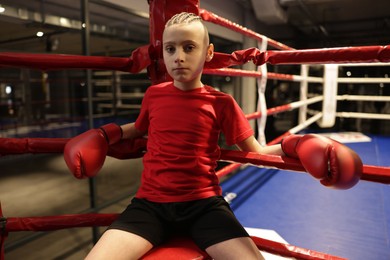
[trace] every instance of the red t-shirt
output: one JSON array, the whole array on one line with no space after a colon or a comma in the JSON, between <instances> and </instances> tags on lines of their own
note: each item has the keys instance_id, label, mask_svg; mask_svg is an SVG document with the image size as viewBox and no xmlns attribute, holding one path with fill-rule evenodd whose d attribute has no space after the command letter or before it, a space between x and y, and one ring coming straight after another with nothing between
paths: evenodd
<instances>
[{"instance_id":1,"label":"red t-shirt","mask_svg":"<svg viewBox=\"0 0 390 260\"><path fill-rule=\"evenodd\" d=\"M148 88L143 99L141 111L135 123L135 127L141 131L148 131L147 153L143 156L144 169L142 175L141 185L136 195L137 198L142 198L155 202L178 202L196 200L222 194L218 178L215 174L215 168L220 155L220 149L218 145L219 136L222 131L229 146L242 141L253 135L253 131L239 106L231 96L207 86L188 91L183 91L175 87L172 82L165 82Z\"/></svg>"}]
</instances>

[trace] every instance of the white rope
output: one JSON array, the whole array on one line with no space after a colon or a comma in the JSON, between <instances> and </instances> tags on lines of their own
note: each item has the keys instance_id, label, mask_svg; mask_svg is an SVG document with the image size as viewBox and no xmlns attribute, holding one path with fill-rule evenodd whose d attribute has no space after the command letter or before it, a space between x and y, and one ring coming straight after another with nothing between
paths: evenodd
<instances>
[{"instance_id":1,"label":"white rope","mask_svg":"<svg viewBox=\"0 0 390 260\"><path fill-rule=\"evenodd\" d=\"M337 100L341 100L341 101L345 100L354 101L370 101L381 102L385 102L390 101L390 96L376 96L350 95L338 95L337 98Z\"/></svg>"},{"instance_id":2,"label":"white rope","mask_svg":"<svg viewBox=\"0 0 390 260\"><path fill-rule=\"evenodd\" d=\"M374 83L372 84L381 83L390 83L390 78L360 78L342 77L337 79L338 83L358 83L356 84L365 83Z\"/></svg>"},{"instance_id":3,"label":"white rope","mask_svg":"<svg viewBox=\"0 0 390 260\"><path fill-rule=\"evenodd\" d=\"M345 67L346 66L356 66L354 67L361 66L390 66L390 63L384 63L386 62L382 63L375 62L371 63L340 63L337 65Z\"/></svg>"},{"instance_id":4,"label":"white rope","mask_svg":"<svg viewBox=\"0 0 390 260\"><path fill-rule=\"evenodd\" d=\"M310 125L316 122L320 119L322 118L322 113L320 112L310 118L304 122L294 127L289 130L290 133L293 134L297 133L306 128Z\"/></svg>"},{"instance_id":5,"label":"white rope","mask_svg":"<svg viewBox=\"0 0 390 260\"><path fill-rule=\"evenodd\" d=\"M350 112L338 112L337 111L336 116L345 118L349 118L368 119L381 119L390 120L390 114L382 114L368 113Z\"/></svg>"},{"instance_id":6,"label":"white rope","mask_svg":"<svg viewBox=\"0 0 390 260\"><path fill-rule=\"evenodd\" d=\"M293 109L308 105L322 101L324 100L323 96L317 96L309 99L303 100L302 100L290 103L291 108ZM303 120L302 122L306 121L307 120Z\"/></svg>"},{"instance_id":7,"label":"white rope","mask_svg":"<svg viewBox=\"0 0 390 260\"><path fill-rule=\"evenodd\" d=\"M306 81L309 83L323 83L324 81L324 79L320 77L314 77L299 75L293 75L293 77L292 81L296 82L300 82L305 80ZM301 65L304 66L309 66L307 65ZM302 74L302 70L301 68L301 72ZM282 80L284 79L279 79Z\"/></svg>"}]
</instances>

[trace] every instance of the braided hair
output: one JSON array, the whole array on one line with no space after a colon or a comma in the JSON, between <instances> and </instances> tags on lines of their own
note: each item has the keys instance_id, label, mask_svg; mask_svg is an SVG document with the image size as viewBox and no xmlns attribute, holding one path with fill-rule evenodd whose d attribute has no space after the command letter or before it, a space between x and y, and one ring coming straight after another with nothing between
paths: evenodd
<instances>
[{"instance_id":1,"label":"braided hair","mask_svg":"<svg viewBox=\"0 0 390 260\"><path fill-rule=\"evenodd\" d=\"M203 24L203 21L201 17L193 13L183 12L176 14L173 16L166 22L165 27L166 28L174 25L189 24L195 22L200 22L203 26L205 34L205 43L208 44L209 44L209 35L207 27Z\"/></svg>"},{"instance_id":2,"label":"braided hair","mask_svg":"<svg viewBox=\"0 0 390 260\"><path fill-rule=\"evenodd\" d=\"M195 14L186 12L182 12L177 14L176 14L169 19L166 23L165 28L176 24L188 24L197 21L202 22L202 21L201 17Z\"/></svg>"}]
</instances>

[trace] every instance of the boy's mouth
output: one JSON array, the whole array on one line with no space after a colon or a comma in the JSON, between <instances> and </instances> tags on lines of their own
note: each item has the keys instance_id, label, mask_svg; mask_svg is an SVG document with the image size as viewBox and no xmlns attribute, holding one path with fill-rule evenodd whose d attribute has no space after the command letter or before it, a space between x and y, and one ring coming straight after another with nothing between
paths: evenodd
<instances>
[{"instance_id":1,"label":"boy's mouth","mask_svg":"<svg viewBox=\"0 0 390 260\"><path fill-rule=\"evenodd\" d=\"M172 69L175 71L182 71L187 69L182 67L181 67L177 67Z\"/></svg>"}]
</instances>

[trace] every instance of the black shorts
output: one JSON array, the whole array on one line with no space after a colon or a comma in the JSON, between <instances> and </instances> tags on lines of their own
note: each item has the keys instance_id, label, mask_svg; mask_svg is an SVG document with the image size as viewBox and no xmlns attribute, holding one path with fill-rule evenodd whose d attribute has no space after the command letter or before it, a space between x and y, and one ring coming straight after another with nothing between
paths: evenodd
<instances>
[{"instance_id":1,"label":"black shorts","mask_svg":"<svg viewBox=\"0 0 390 260\"><path fill-rule=\"evenodd\" d=\"M191 237L198 246L203 250L214 244L225 241L229 239L250 236L238 221L230 208L229 204L225 201L223 197L218 196L194 201L173 203L155 203L142 199L134 198L132 202L107 229L117 229L127 231L138 235L151 242L154 246L158 246L173 235L182 235Z\"/></svg>"}]
</instances>

